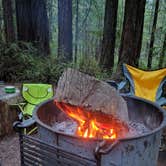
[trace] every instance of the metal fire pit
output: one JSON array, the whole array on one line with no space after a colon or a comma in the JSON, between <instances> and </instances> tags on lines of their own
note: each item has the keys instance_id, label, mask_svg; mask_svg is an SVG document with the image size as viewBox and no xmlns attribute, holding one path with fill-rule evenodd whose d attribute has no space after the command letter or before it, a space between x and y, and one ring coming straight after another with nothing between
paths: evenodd
<instances>
[{"instance_id":1,"label":"metal fire pit","mask_svg":"<svg viewBox=\"0 0 166 166\"><path fill-rule=\"evenodd\" d=\"M130 137L113 141L109 140L106 141L94 139L82 138L81 137L68 135L54 130L52 126L55 122L59 120L59 116L62 112L58 110L53 102L53 99L45 102L38 106L34 112L33 117L37 123L38 127L38 135L39 139L34 138L20 134L22 163L29 163L33 165L38 165L39 162L43 165L76 166L141 166L156 166L157 163L158 153L160 142L161 130L164 126L166 122L163 110L155 104L146 100L141 99L136 97L130 97L124 96L125 101L126 100L129 112L129 119L134 122L143 123L146 127L150 129L150 132L134 137ZM49 162L49 164L45 164Z\"/></svg>"}]
</instances>

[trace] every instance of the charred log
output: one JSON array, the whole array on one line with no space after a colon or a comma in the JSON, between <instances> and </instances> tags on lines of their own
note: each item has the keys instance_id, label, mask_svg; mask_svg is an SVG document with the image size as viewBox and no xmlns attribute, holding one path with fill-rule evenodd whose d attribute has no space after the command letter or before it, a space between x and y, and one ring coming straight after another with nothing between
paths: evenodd
<instances>
[{"instance_id":1,"label":"charred log","mask_svg":"<svg viewBox=\"0 0 166 166\"><path fill-rule=\"evenodd\" d=\"M126 104L122 97L119 95L115 89L106 83L98 80L93 77L90 76L73 69L68 68L62 75L58 83L58 85L56 91L55 100L58 102L62 102L76 106L83 107L88 110L93 111L99 111L108 114L112 115L125 121L129 120L128 119L128 113Z\"/></svg>"}]
</instances>

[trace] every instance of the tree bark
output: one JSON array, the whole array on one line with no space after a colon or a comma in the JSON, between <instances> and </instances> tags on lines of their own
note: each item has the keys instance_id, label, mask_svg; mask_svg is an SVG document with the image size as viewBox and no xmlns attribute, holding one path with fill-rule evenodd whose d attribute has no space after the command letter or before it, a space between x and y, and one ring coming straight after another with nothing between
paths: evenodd
<instances>
[{"instance_id":1,"label":"tree bark","mask_svg":"<svg viewBox=\"0 0 166 166\"><path fill-rule=\"evenodd\" d=\"M119 52L119 58L117 71L121 71L122 63L126 63L136 67L138 67L139 60L141 48L142 40L143 26L144 20L144 16L145 6L146 0L126 0L125 5L125 11L124 16L123 29L122 34L120 47Z\"/></svg>"},{"instance_id":2,"label":"tree bark","mask_svg":"<svg viewBox=\"0 0 166 166\"><path fill-rule=\"evenodd\" d=\"M79 19L78 21L79 17L79 0L76 0L76 14L75 27L75 55L74 60L75 64L77 60L77 56L78 44L78 40L79 33L79 29L78 25L79 27L78 23Z\"/></svg>"},{"instance_id":3,"label":"tree bark","mask_svg":"<svg viewBox=\"0 0 166 166\"><path fill-rule=\"evenodd\" d=\"M47 7L48 13L49 27L49 36L51 41L53 38L52 39L53 35L52 37L53 27L54 22L53 13L54 4L53 0L49 0L48 2L47 0Z\"/></svg>"},{"instance_id":4,"label":"tree bark","mask_svg":"<svg viewBox=\"0 0 166 166\"><path fill-rule=\"evenodd\" d=\"M17 28L18 40L28 42L32 42L36 44L39 49L41 54L48 55L50 51L49 44L49 29L47 13L46 9L46 5L45 0L16 0L16 12L17 24Z\"/></svg>"},{"instance_id":5,"label":"tree bark","mask_svg":"<svg viewBox=\"0 0 166 166\"><path fill-rule=\"evenodd\" d=\"M128 113L127 106L125 102L115 89L108 84L104 82L98 80L86 74L80 72L76 70L70 68L65 71L64 72L60 78L56 90L55 100L58 102L62 102L68 104L85 108L86 110L93 111L93 112L97 111L112 115L117 118L126 121L128 121Z\"/></svg>"},{"instance_id":6,"label":"tree bark","mask_svg":"<svg viewBox=\"0 0 166 166\"><path fill-rule=\"evenodd\" d=\"M102 48L100 60L100 65L101 65L103 69L109 70L113 68L114 62L114 56L115 42L116 34L117 16L118 4L118 0L106 0L105 10L104 27L103 39L102 44Z\"/></svg>"},{"instance_id":7,"label":"tree bark","mask_svg":"<svg viewBox=\"0 0 166 166\"><path fill-rule=\"evenodd\" d=\"M159 0L156 0L155 9L154 17L153 22L152 30L151 35L150 44L148 56L148 64L147 65L148 69L151 69L152 63L153 49L154 40L155 36L156 27L158 14L159 2Z\"/></svg>"},{"instance_id":8,"label":"tree bark","mask_svg":"<svg viewBox=\"0 0 166 166\"><path fill-rule=\"evenodd\" d=\"M166 50L166 32L165 34L163 44L162 50L160 55L159 64L159 68L162 68L163 67L164 57ZM166 61L164 65L166 66Z\"/></svg>"},{"instance_id":9,"label":"tree bark","mask_svg":"<svg viewBox=\"0 0 166 166\"><path fill-rule=\"evenodd\" d=\"M13 15L12 2L11 0L2 0L3 12L4 25L5 29L5 34L6 42L11 42L15 41L15 31L13 19Z\"/></svg>"},{"instance_id":10,"label":"tree bark","mask_svg":"<svg viewBox=\"0 0 166 166\"><path fill-rule=\"evenodd\" d=\"M3 17L2 8L2 4L0 2L0 33L1 31L0 36L0 41L3 41L3 30L4 32L3 25Z\"/></svg>"},{"instance_id":11,"label":"tree bark","mask_svg":"<svg viewBox=\"0 0 166 166\"><path fill-rule=\"evenodd\" d=\"M73 39L72 32L72 0L58 0L58 56L65 60L66 61L72 61L72 37Z\"/></svg>"}]
</instances>

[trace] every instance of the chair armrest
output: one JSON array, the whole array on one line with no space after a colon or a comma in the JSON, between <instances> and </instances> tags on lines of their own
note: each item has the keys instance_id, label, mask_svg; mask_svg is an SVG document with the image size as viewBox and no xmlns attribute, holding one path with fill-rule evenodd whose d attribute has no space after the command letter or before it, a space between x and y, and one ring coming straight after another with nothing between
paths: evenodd
<instances>
[{"instance_id":1,"label":"chair armrest","mask_svg":"<svg viewBox=\"0 0 166 166\"><path fill-rule=\"evenodd\" d=\"M122 80L121 82L117 83L118 87L118 90L122 90L126 85L127 84L127 80Z\"/></svg>"},{"instance_id":2,"label":"chair armrest","mask_svg":"<svg viewBox=\"0 0 166 166\"><path fill-rule=\"evenodd\" d=\"M157 99L157 103L161 106L166 106L166 98L165 97L161 97L158 101Z\"/></svg>"},{"instance_id":3,"label":"chair armrest","mask_svg":"<svg viewBox=\"0 0 166 166\"><path fill-rule=\"evenodd\" d=\"M105 82L112 86L116 89L118 89L118 84L113 80L108 80Z\"/></svg>"},{"instance_id":4,"label":"chair armrest","mask_svg":"<svg viewBox=\"0 0 166 166\"><path fill-rule=\"evenodd\" d=\"M123 89L126 85L127 84L127 80L122 80L122 81L118 83L113 80L107 80L106 82L110 85L114 87L119 91Z\"/></svg>"},{"instance_id":5,"label":"chair armrest","mask_svg":"<svg viewBox=\"0 0 166 166\"><path fill-rule=\"evenodd\" d=\"M19 106L17 105L23 106L27 104L26 102L22 102L22 103L11 104L10 106Z\"/></svg>"},{"instance_id":6,"label":"chair armrest","mask_svg":"<svg viewBox=\"0 0 166 166\"><path fill-rule=\"evenodd\" d=\"M24 106L28 103L24 102L21 102L23 103L19 103L10 105L12 107L16 107L20 109L22 113L24 109Z\"/></svg>"}]
</instances>

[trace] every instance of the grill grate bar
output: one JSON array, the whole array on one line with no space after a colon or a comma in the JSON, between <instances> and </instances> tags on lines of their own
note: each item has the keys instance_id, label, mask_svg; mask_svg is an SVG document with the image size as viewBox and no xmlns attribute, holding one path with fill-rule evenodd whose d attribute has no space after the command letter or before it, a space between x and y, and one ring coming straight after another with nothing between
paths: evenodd
<instances>
[{"instance_id":1,"label":"grill grate bar","mask_svg":"<svg viewBox=\"0 0 166 166\"><path fill-rule=\"evenodd\" d=\"M87 158L68 152L63 149L59 147L47 144L44 142L30 136L25 135L21 135L20 138L21 138L20 143L21 156L23 159L23 165L32 166L39 165L39 164L43 166L46 165L53 166L57 165L66 166L96 166L96 161L90 160Z\"/></svg>"},{"instance_id":2,"label":"grill grate bar","mask_svg":"<svg viewBox=\"0 0 166 166\"><path fill-rule=\"evenodd\" d=\"M31 145L25 145L24 143L24 152L26 152L30 155L40 157L38 158L44 157L44 158L52 160L52 158L56 155L51 153L46 153L41 150L42 149L39 150L35 148L34 150L34 147L29 146Z\"/></svg>"},{"instance_id":3,"label":"grill grate bar","mask_svg":"<svg viewBox=\"0 0 166 166\"><path fill-rule=\"evenodd\" d=\"M47 157L43 155L40 155L36 153L32 154L31 152L30 154L28 150L24 150L24 157L31 158L32 162L33 160L39 163L42 162L47 163L49 160L50 164L52 162L53 163L57 161L55 159L54 161L52 157L48 157L47 155Z\"/></svg>"},{"instance_id":4,"label":"grill grate bar","mask_svg":"<svg viewBox=\"0 0 166 166\"><path fill-rule=\"evenodd\" d=\"M60 162L62 163L63 160L64 165L65 164L68 164L69 166L70 160L70 159L67 160L64 158L63 157L61 162L61 160L55 157L54 158L52 157L50 158L46 156L37 154L34 152L33 154L32 150L30 154L29 151L30 150L24 150L24 157L31 158L31 160L35 160L34 159L39 163L43 163L43 162L50 165L50 164L55 165L55 162L57 165L59 161ZM73 166L74 166L72 161L71 164ZM79 163L75 164L75 166L79 165L77 164ZM54 156L56 156L55 154Z\"/></svg>"},{"instance_id":5,"label":"grill grate bar","mask_svg":"<svg viewBox=\"0 0 166 166\"><path fill-rule=\"evenodd\" d=\"M32 165L37 166L38 164L33 161L29 158L24 157L24 166L31 166Z\"/></svg>"},{"instance_id":6,"label":"grill grate bar","mask_svg":"<svg viewBox=\"0 0 166 166\"><path fill-rule=\"evenodd\" d=\"M40 147L33 144L28 144L28 143L27 139L23 144L24 150L24 152L28 152L26 153L34 155L40 158L52 159L51 160L54 158L53 162L54 161L55 163L55 161L60 159L58 159L59 155L62 159L63 156L63 160L67 160L66 164L67 162L68 164L73 156L69 154L65 153L67 152L62 152L54 149L51 154L48 150L48 147L46 150L44 149L40 146ZM83 166L85 164L80 161L80 159L75 158L75 160L76 162L81 164L82 163ZM51 157L48 157L49 156Z\"/></svg>"}]
</instances>

